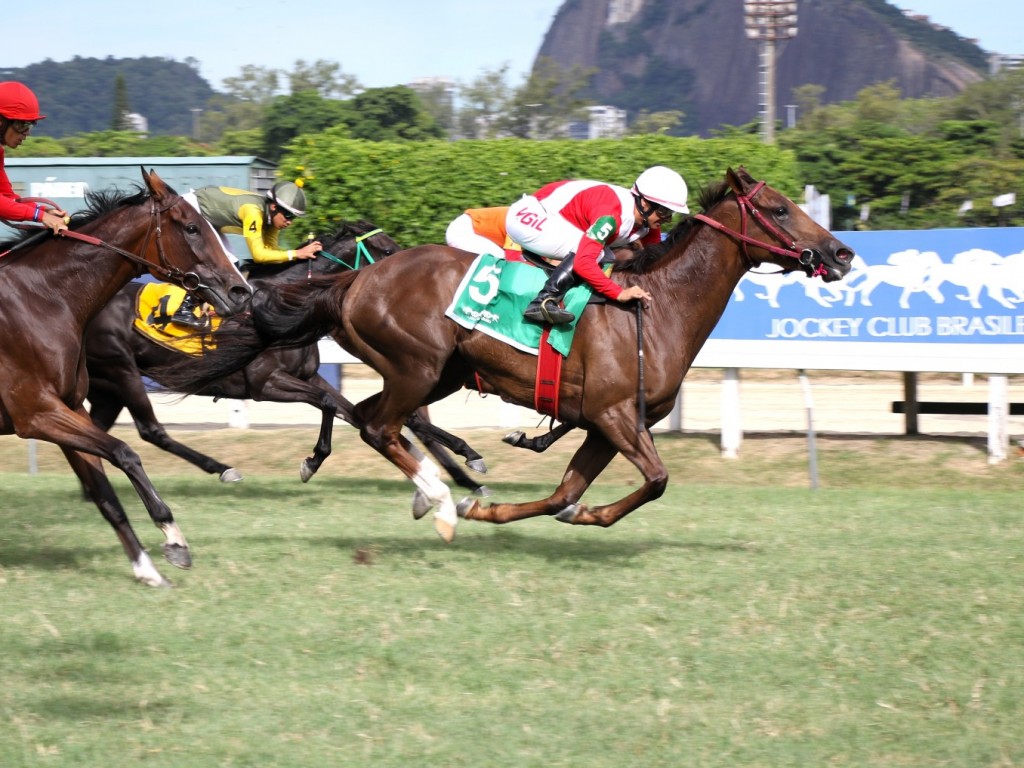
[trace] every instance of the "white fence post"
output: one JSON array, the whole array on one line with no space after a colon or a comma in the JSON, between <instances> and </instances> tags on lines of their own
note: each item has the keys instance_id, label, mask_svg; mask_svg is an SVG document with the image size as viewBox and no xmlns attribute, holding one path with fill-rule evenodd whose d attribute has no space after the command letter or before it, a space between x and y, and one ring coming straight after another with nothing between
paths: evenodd
<instances>
[{"instance_id":1,"label":"white fence post","mask_svg":"<svg viewBox=\"0 0 1024 768\"><path fill-rule=\"evenodd\" d=\"M739 368L725 368L721 394L721 457L726 458L737 458L742 441L742 432L739 391Z\"/></svg>"}]
</instances>

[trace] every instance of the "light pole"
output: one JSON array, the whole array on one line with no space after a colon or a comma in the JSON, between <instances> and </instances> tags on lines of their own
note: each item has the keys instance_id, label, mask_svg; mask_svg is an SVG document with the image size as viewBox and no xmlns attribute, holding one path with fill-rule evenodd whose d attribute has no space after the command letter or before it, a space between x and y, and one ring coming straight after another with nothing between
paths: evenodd
<instances>
[{"instance_id":1,"label":"light pole","mask_svg":"<svg viewBox=\"0 0 1024 768\"><path fill-rule=\"evenodd\" d=\"M192 113L192 137L198 141L200 133L199 126L199 116L204 110L200 108L190 108L190 112Z\"/></svg>"},{"instance_id":2,"label":"light pole","mask_svg":"<svg viewBox=\"0 0 1024 768\"><path fill-rule=\"evenodd\" d=\"M775 94L775 41L793 38L797 33L797 2L784 0L744 0L745 28L747 37L761 42L759 74L759 85L761 128L762 142L769 144L774 143L776 99Z\"/></svg>"}]
</instances>

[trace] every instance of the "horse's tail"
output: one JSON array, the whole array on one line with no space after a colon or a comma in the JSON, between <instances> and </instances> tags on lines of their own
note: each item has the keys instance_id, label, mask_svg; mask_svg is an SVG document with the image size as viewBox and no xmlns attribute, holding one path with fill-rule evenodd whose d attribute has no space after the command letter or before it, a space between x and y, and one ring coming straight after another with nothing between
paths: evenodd
<instances>
[{"instance_id":1,"label":"horse's tail","mask_svg":"<svg viewBox=\"0 0 1024 768\"><path fill-rule=\"evenodd\" d=\"M258 331L270 345L298 346L312 343L325 336L340 323L340 311L343 299L352 283L359 274L358 270L315 276L304 281L266 286L255 293L252 304L253 322Z\"/></svg>"},{"instance_id":2,"label":"horse's tail","mask_svg":"<svg viewBox=\"0 0 1024 768\"><path fill-rule=\"evenodd\" d=\"M255 359L268 345L252 324L251 317L231 318L224 321L212 336L213 347L209 348L200 356L176 355L169 363L154 367L146 373L167 390L183 394L197 394L230 374L242 369Z\"/></svg>"},{"instance_id":3,"label":"horse's tail","mask_svg":"<svg viewBox=\"0 0 1024 768\"><path fill-rule=\"evenodd\" d=\"M250 315L227 319L213 335L214 347L198 357L185 357L152 370L149 374L166 389L184 394L197 394L223 378L245 367L267 348L303 346L314 342L328 333L337 322L342 298L358 272L347 272L313 277L296 284L264 285L254 293Z\"/></svg>"}]
</instances>

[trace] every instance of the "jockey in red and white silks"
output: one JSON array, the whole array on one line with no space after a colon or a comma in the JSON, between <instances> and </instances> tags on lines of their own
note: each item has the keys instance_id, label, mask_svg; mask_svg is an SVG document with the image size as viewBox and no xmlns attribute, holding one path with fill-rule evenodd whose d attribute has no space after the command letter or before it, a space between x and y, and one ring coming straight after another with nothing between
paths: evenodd
<instances>
[{"instance_id":1,"label":"jockey in red and white silks","mask_svg":"<svg viewBox=\"0 0 1024 768\"><path fill-rule=\"evenodd\" d=\"M576 254L574 268L576 273L604 295L615 300L623 288L608 279L598 266L604 247L617 248L639 240L644 244L658 242L661 229L639 226L633 216L633 199L631 193L622 187L589 180L558 181L547 185L533 195L525 196L511 206L506 219L506 228L510 237L525 249L550 259L560 261L572 253Z\"/></svg>"},{"instance_id":2,"label":"jockey in red and white silks","mask_svg":"<svg viewBox=\"0 0 1024 768\"><path fill-rule=\"evenodd\" d=\"M526 311L525 317L543 322L571 322L573 316L549 302L561 297L575 281L573 272L607 298L622 302L638 299L649 301L651 296L638 286L623 287L610 280L600 269L599 262L605 247L619 248L638 241L645 246L661 240L660 224L668 220L674 211L687 213L685 183L680 175L660 165L643 172L631 190L614 185L590 180L559 181L544 186L533 195L526 196L511 206L506 219L506 227L509 237L528 251L562 262L538 297Z\"/></svg>"}]
</instances>

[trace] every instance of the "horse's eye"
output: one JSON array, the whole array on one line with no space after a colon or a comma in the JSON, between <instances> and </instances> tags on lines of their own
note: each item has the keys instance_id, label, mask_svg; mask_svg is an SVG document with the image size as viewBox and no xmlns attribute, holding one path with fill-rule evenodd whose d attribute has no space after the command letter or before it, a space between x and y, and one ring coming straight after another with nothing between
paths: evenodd
<instances>
[{"instance_id":1,"label":"horse's eye","mask_svg":"<svg viewBox=\"0 0 1024 768\"><path fill-rule=\"evenodd\" d=\"M788 209L784 206L777 206L773 211L773 215L778 218L785 218L788 214Z\"/></svg>"},{"instance_id":2,"label":"horse's eye","mask_svg":"<svg viewBox=\"0 0 1024 768\"><path fill-rule=\"evenodd\" d=\"M200 230L198 226L194 223L188 223L185 228L186 232L190 235L198 234Z\"/></svg>"}]
</instances>

